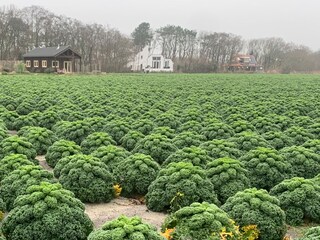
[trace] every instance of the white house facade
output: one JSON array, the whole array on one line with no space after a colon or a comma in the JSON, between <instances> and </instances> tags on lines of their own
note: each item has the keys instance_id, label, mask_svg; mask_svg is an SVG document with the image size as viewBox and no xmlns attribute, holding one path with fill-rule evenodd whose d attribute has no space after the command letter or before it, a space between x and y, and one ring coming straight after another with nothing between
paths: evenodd
<instances>
[{"instance_id":1,"label":"white house facade","mask_svg":"<svg viewBox=\"0 0 320 240\"><path fill-rule=\"evenodd\" d=\"M131 71L139 72L143 72L147 73L152 72L173 72L173 68L174 64L172 60L171 59L167 59L162 55L161 54L161 50L154 48L156 47L146 46L143 50L136 55L133 61L129 64L131 68Z\"/></svg>"}]
</instances>

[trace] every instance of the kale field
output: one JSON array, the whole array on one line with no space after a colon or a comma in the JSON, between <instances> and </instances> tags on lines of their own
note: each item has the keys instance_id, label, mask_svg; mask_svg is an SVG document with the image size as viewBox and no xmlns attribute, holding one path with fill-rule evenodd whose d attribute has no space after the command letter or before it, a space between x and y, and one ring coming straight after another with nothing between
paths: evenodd
<instances>
[{"instance_id":1,"label":"kale field","mask_svg":"<svg viewBox=\"0 0 320 240\"><path fill-rule=\"evenodd\" d=\"M308 75L164 74L112 74L108 75L11 75L0 76L0 212L1 226L0 239L15 240L111 240L115 239L150 240L167 239L178 240L273 240L292 239L309 240L320 239L320 173L320 75ZM99 227L87 213L89 205L108 203L120 199L128 199L146 208L144 212L165 214L161 229L145 218L135 217L131 214L118 216ZM294 231L303 227L304 231Z\"/></svg>"}]
</instances>

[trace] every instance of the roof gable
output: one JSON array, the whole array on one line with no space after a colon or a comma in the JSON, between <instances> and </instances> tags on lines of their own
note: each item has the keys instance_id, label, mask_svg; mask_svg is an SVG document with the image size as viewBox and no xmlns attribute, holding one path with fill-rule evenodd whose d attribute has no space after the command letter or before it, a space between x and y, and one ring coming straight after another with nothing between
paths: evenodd
<instances>
[{"instance_id":1,"label":"roof gable","mask_svg":"<svg viewBox=\"0 0 320 240\"><path fill-rule=\"evenodd\" d=\"M66 51L70 49L70 46L62 46L58 47L52 47L38 48L34 49L27 53L23 55L24 59L26 57L56 57ZM78 55L79 57L81 56L76 53L74 54Z\"/></svg>"}]
</instances>

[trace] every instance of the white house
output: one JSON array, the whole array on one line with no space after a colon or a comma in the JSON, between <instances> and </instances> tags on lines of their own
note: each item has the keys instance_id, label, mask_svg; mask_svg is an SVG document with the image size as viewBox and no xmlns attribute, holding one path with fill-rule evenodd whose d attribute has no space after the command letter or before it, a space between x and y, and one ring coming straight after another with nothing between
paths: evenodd
<instances>
[{"instance_id":1,"label":"white house","mask_svg":"<svg viewBox=\"0 0 320 240\"><path fill-rule=\"evenodd\" d=\"M174 63L171 59L167 59L162 55L161 54L161 49L155 47L147 46L143 49L143 50L136 55L134 59L129 65L130 66L132 71L138 71L147 73L152 72L173 72L173 67Z\"/></svg>"}]
</instances>

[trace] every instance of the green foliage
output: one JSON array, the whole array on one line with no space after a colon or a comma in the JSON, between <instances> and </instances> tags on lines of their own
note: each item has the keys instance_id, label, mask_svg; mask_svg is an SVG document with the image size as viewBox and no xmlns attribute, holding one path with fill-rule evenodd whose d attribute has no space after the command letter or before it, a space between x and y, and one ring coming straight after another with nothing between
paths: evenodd
<instances>
[{"instance_id":1,"label":"green foliage","mask_svg":"<svg viewBox=\"0 0 320 240\"><path fill-rule=\"evenodd\" d=\"M12 111L6 111L2 113L1 112L0 116L4 123L5 123L7 129L8 128L10 130L15 130L16 128L15 123L19 116L17 113L18 112Z\"/></svg>"},{"instance_id":2,"label":"green foliage","mask_svg":"<svg viewBox=\"0 0 320 240\"><path fill-rule=\"evenodd\" d=\"M54 111L50 110L47 110L42 113L39 119L39 124L40 126L48 129L52 129L52 128L57 122L61 121L61 119L58 114Z\"/></svg>"},{"instance_id":3,"label":"green foliage","mask_svg":"<svg viewBox=\"0 0 320 240\"><path fill-rule=\"evenodd\" d=\"M252 124L247 121L243 120L237 120L239 121L235 121L231 123L230 122L230 126L234 131L236 133L246 132L255 131L255 127Z\"/></svg>"},{"instance_id":4,"label":"green foliage","mask_svg":"<svg viewBox=\"0 0 320 240\"><path fill-rule=\"evenodd\" d=\"M175 130L171 128L166 126L161 126L163 127L157 127L152 130L150 134L160 134L165 136L169 138L169 139L173 139L176 135L175 134Z\"/></svg>"},{"instance_id":5,"label":"green foliage","mask_svg":"<svg viewBox=\"0 0 320 240\"><path fill-rule=\"evenodd\" d=\"M75 142L64 140L60 140L55 142L48 148L47 155L46 153L45 158L47 162L50 167L55 167L58 161L63 158L69 156L81 153L81 147L76 144Z\"/></svg>"},{"instance_id":6,"label":"green foliage","mask_svg":"<svg viewBox=\"0 0 320 240\"><path fill-rule=\"evenodd\" d=\"M160 171L156 179L149 187L146 197L147 208L153 211L159 211L168 210L171 206L171 210L175 211L182 207L187 206L194 202L201 202L206 201L210 203L220 204L213 189L213 186L210 181L206 176L206 172L202 168L195 166L191 163L180 162L178 163L172 163L160 170Z\"/></svg>"},{"instance_id":7,"label":"green foliage","mask_svg":"<svg viewBox=\"0 0 320 240\"><path fill-rule=\"evenodd\" d=\"M251 188L237 193L233 196L229 198L222 208L236 223L240 225L240 227L251 225L257 225L258 229L260 232L259 239L264 240L282 240L286 232L285 217L285 213L280 207L280 202L276 197L270 196L266 190L258 190L255 188Z\"/></svg>"},{"instance_id":8,"label":"green foliage","mask_svg":"<svg viewBox=\"0 0 320 240\"><path fill-rule=\"evenodd\" d=\"M119 218L105 223L102 228L94 231L89 235L88 240L113 240L117 239L122 240L164 240L157 231L156 227L142 222L141 218L135 217L129 218L125 216L120 216Z\"/></svg>"},{"instance_id":9,"label":"green foliage","mask_svg":"<svg viewBox=\"0 0 320 240\"><path fill-rule=\"evenodd\" d=\"M135 147L138 142L145 137L141 132L131 130L124 136L120 139L120 140L122 147L123 147L129 151L132 151Z\"/></svg>"},{"instance_id":10,"label":"green foliage","mask_svg":"<svg viewBox=\"0 0 320 240\"><path fill-rule=\"evenodd\" d=\"M124 148L111 145L107 146L104 146L99 148L91 154L93 156L100 159L103 162L107 165L112 172L116 169L119 163L123 162L126 158L130 156L130 152L129 152L125 149Z\"/></svg>"},{"instance_id":11,"label":"green foliage","mask_svg":"<svg viewBox=\"0 0 320 240\"><path fill-rule=\"evenodd\" d=\"M199 122L195 121L187 121L189 122L185 122L179 126L181 127L178 128L178 132L185 132L183 131L191 132L195 132L197 133L201 132L203 126Z\"/></svg>"},{"instance_id":12,"label":"green foliage","mask_svg":"<svg viewBox=\"0 0 320 240\"><path fill-rule=\"evenodd\" d=\"M9 137L8 131L3 127L2 128L0 124L0 142L6 138Z\"/></svg>"},{"instance_id":13,"label":"green foliage","mask_svg":"<svg viewBox=\"0 0 320 240\"><path fill-rule=\"evenodd\" d=\"M320 155L317 154L311 150L300 146L293 146L291 147L287 147L280 150L280 152L285 158L287 162L291 164L292 168L292 176L296 177L311 178L315 177L320 171Z\"/></svg>"},{"instance_id":14,"label":"green foliage","mask_svg":"<svg viewBox=\"0 0 320 240\"><path fill-rule=\"evenodd\" d=\"M0 195L2 199L5 203L6 209L7 211L11 211L13 209L13 205L14 201L18 196L26 194L26 189L31 186L38 185L42 182L49 182L54 183L55 181L52 173L45 170L39 166L27 165L23 165L9 174L1 181L0 191Z\"/></svg>"},{"instance_id":15,"label":"green foliage","mask_svg":"<svg viewBox=\"0 0 320 240\"><path fill-rule=\"evenodd\" d=\"M312 134L314 137L315 135L315 138L319 139L320 137L320 123L315 123L311 125L310 125L307 130L308 130L308 132Z\"/></svg>"},{"instance_id":16,"label":"green foliage","mask_svg":"<svg viewBox=\"0 0 320 240\"><path fill-rule=\"evenodd\" d=\"M160 164L168 157L178 149L173 145L172 140L171 140L165 136L160 134L150 134L138 142L132 152L135 153L142 153L146 155L149 155Z\"/></svg>"},{"instance_id":17,"label":"green foliage","mask_svg":"<svg viewBox=\"0 0 320 240\"><path fill-rule=\"evenodd\" d=\"M194 132L183 131L175 136L172 141L175 146L180 149L187 147L195 146L199 146L201 143L205 141L205 137Z\"/></svg>"},{"instance_id":18,"label":"green foliage","mask_svg":"<svg viewBox=\"0 0 320 240\"><path fill-rule=\"evenodd\" d=\"M273 118L269 117L258 117L254 119L251 122L254 126L257 131L261 134L266 133L264 132L275 131L281 131L281 127L273 122Z\"/></svg>"},{"instance_id":19,"label":"green foliage","mask_svg":"<svg viewBox=\"0 0 320 240\"><path fill-rule=\"evenodd\" d=\"M29 160L34 161L34 160L36 156L36 151L32 144L24 137L14 136L12 136L7 138L0 142L0 159L10 154L22 154L26 156Z\"/></svg>"},{"instance_id":20,"label":"green foliage","mask_svg":"<svg viewBox=\"0 0 320 240\"><path fill-rule=\"evenodd\" d=\"M99 148L99 147L111 145L115 145L116 143L111 137L108 133L102 132L94 132L86 137L82 142L81 145L82 150L84 154L90 154Z\"/></svg>"},{"instance_id":21,"label":"green foliage","mask_svg":"<svg viewBox=\"0 0 320 240\"><path fill-rule=\"evenodd\" d=\"M220 158L208 163L206 167L207 176L210 180L214 187L214 190L217 194L218 198L220 202L225 203L228 198L232 196L239 191L242 191L250 187L250 181L248 177L248 171L244 168L243 163L237 160L229 158Z\"/></svg>"},{"instance_id":22,"label":"green foliage","mask_svg":"<svg viewBox=\"0 0 320 240\"><path fill-rule=\"evenodd\" d=\"M169 113L162 113L164 114L160 114L154 121L155 124L159 127L168 127L173 129L177 129L180 125L181 124L180 122L173 114Z\"/></svg>"},{"instance_id":23,"label":"green foliage","mask_svg":"<svg viewBox=\"0 0 320 240\"><path fill-rule=\"evenodd\" d=\"M229 140L236 144L238 149L242 151L247 152L251 150L255 149L258 147L270 147L269 143L262 137L259 135L253 132L242 132L237 134L232 138Z\"/></svg>"},{"instance_id":24,"label":"green foliage","mask_svg":"<svg viewBox=\"0 0 320 240\"><path fill-rule=\"evenodd\" d=\"M258 148L251 151L241 157L240 159L243 163L245 167L248 171L248 175L252 186L257 188L261 188L269 190L284 179L291 175L291 166L279 152L273 149L265 148Z\"/></svg>"},{"instance_id":25,"label":"green foliage","mask_svg":"<svg viewBox=\"0 0 320 240\"><path fill-rule=\"evenodd\" d=\"M193 164L194 166L198 166L204 168L208 162L212 160L212 158L208 155L207 151L198 147L197 147L191 146L193 147L182 148L184 149L179 150L172 154L163 162L162 167L174 162L189 162Z\"/></svg>"},{"instance_id":26,"label":"green foliage","mask_svg":"<svg viewBox=\"0 0 320 240\"><path fill-rule=\"evenodd\" d=\"M308 132L308 130L302 127L294 126L289 128L285 131L284 132L285 134L292 139L293 144L298 146L303 144L307 141L311 139L314 139L315 137L312 133Z\"/></svg>"},{"instance_id":27,"label":"green foliage","mask_svg":"<svg viewBox=\"0 0 320 240\"><path fill-rule=\"evenodd\" d=\"M37 127L22 127L18 133L18 136L24 137L32 144L35 149L37 153L37 155L44 155L47 151L48 149L57 139L53 132L45 128Z\"/></svg>"},{"instance_id":28,"label":"green foliage","mask_svg":"<svg viewBox=\"0 0 320 240\"><path fill-rule=\"evenodd\" d=\"M307 179L295 177L291 179L287 179L283 181L271 189L270 194L275 196L279 199L281 208L285 211L286 215L286 222L290 225L301 225L305 219L317 222L320 222L320 186L314 181Z\"/></svg>"},{"instance_id":29,"label":"green foliage","mask_svg":"<svg viewBox=\"0 0 320 240\"><path fill-rule=\"evenodd\" d=\"M165 231L165 229L174 229L172 236L173 239L183 239L204 240L202 239L211 240L220 240L221 238L220 233L224 228L226 232L236 235L236 229L232 221L225 212L215 205L206 202L200 203L195 202L188 206L184 207L173 213L166 218L165 222L162 227L162 231Z\"/></svg>"},{"instance_id":30,"label":"green foliage","mask_svg":"<svg viewBox=\"0 0 320 240\"><path fill-rule=\"evenodd\" d=\"M132 125L132 129L136 131L138 131L145 135L148 135L153 130L155 126L154 122L149 119L142 119L135 121Z\"/></svg>"},{"instance_id":31,"label":"green foliage","mask_svg":"<svg viewBox=\"0 0 320 240\"><path fill-rule=\"evenodd\" d=\"M282 132L278 131L270 131L272 132L267 132L263 134L262 135L263 138L268 141L269 145L271 146L277 150L279 150L285 147L292 146L293 144L293 143L292 139Z\"/></svg>"},{"instance_id":32,"label":"green foliage","mask_svg":"<svg viewBox=\"0 0 320 240\"><path fill-rule=\"evenodd\" d=\"M302 147L304 147L311 150L317 154L319 155L320 153L320 139L312 139L314 140L309 140L302 145Z\"/></svg>"},{"instance_id":33,"label":"green foliage","mask_svg":"<svg viewBox=\"0 0 320 240\"><path fill-rule=\"evenodd\" d=\"M307 230L304 234L302 238L299 238L299 240L318 240L320 235L320 228L319 226L317 227L313 227Z\"/></svg>"},{"instance_id":34,"label":"green foliage","mask_svg":"<svg viewBox=\"0 0 320 240\"><path fill-rule=\"evenodd\" d=\"M123 188L121 193L125 196L134 196L135 194L144 195L147 193L149 185L155 180L160 169L159 164L150 157L150 156L138 153L137 153L130 156L123 161L119 165L115 170L114 173L116 177L118 183Z\"/></svg>"},{"instance_id":35,"label":"green foliage","mask_svg":"<svg viewBox=\"0 0 320 240\"><path fill-rule=\"evenodd\" d=\"M70 156L62 159L58 162L54 170L54 175L59 178L59 182L63 185L64 188L69 190L73 192L77 198L78 198L83 202L88 202L92 203L97 202L108 202L113 199L114 195L114 191L113 186L115 181L108 168L106 164L99 159L92 156L85 155L81 154Z\"/></svg>"},{"instance_id":36,"label":"green foliage","mask_svg":"<svg viewBox=\"0 0 320 240\"><path fill-rule=\"evenodd\" d=\"M207 125L204 127L203 128L201 133L208 139L206 140L222 139L226 139L231 137L234 135L234 131L233 130L229 125L219 122L215 122Z\"/></svg>"},{"instance_id":37,"label":"green foliage","mask_svg":"<svg viewBox=\"0 0 320 240\"><path fill-rule=\"evenodd\" d=\"M119 145L121 144L120 139L126 135L130 130L130 126L127 122L120 120L112 120L105 125L104 131L106 131Z\"/></svg>"},{"instance_id":38,"label":"green foliage","mask_svg":"<svg viewBox=\"0 0 320 240\"><path fill-rule=\"evenodd\" d=\"M207 151L208 155L214 159L222 158L226 157L230 158L237 159L241 156L241 152L238 149L236 144L232 142L230 142L226 140L213 140L211 141L205 142L200 145L200 148L204 149Z\"/></svg>"},{"instance_id":39,"label":"green foliage","mask_svg":"<svg viewBox=\"0 0 320 240\"><path fill-rule=\"evenodd\" d=\"M6 238L12 240L34 240L32 239L43 240L53 239L62 240L68 239L81 240L86 240L88 236L93 229L93 224L89 218L84 212L84 206L70 191L63 189L61 185L43 182L39 185L34 185L28 188L25 195L22 195L17 198L14 203L14 208L3 221L1 229Z\"/></svg>"}]
</instances>

